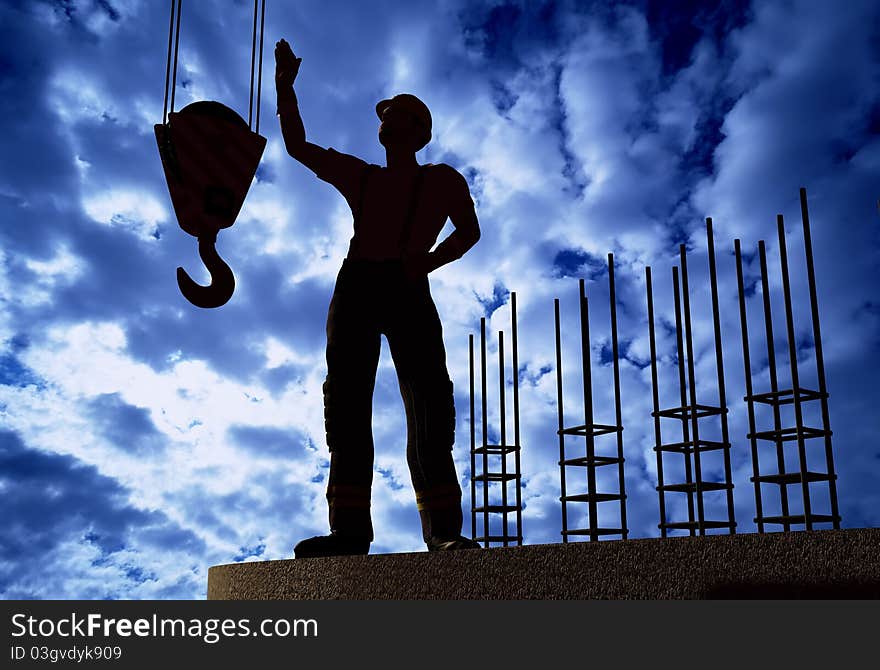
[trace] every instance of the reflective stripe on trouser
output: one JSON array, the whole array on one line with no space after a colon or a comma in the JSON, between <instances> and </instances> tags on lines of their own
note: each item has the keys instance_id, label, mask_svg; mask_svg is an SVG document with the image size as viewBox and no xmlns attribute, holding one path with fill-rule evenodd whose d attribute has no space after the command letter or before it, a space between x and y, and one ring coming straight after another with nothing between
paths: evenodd
<instances>
[{"instance_id":1,"label":"reflective stripe on trouser","mask_svg":"<svg viewBox=\"0 0 880 670\"><path fill-rule=\"evenodd\" d=\"M369 485L363 486L334 484L328 486L326 494L329 506L340 508L359 509L368 509L370 506L371 487Z\"/></svg>"},{"instance_id":2,"label":"reflective stripe on trouser","mask_svg":"<svg viewBox=\"0 0 880 670\"><path fill-rule=\"evenodd\" d=\"M380 350L380 334L386 335L396 370L407 419L407 460L414 487L425 509L420 509L424 538L460 535L462 519L460 489L452 457L455 421L453 390L446 368L441 324L430 293L427 279L405 282L398 265L353 263L346 262L339 274L327 321L327 377L324 384L325 426L331 457L328 497L332 529L347 534L372 535L367 492L372 481L373 443L371 424L372 396ZM333 486L337 492L331 501L329 492Z\"/></svg>"},{"instance_id":3,"label":"reflective stripe on trouser","mask_svg":"<svg viewBox=\"0 0 880 670\"><path fill-rule=\"evenodd\" d=\"M420 511L445 509L451 506L460 505L461 501L461 489L457 483L453 485L441 485L421 491L416 491L416 497L417 509Z\"/></svg>"},{"instance_id":4,"label":"reflective stripe on trouser","mask_svg":"<svg viewBox=\"0 0 880 670\"><path fill-rule=\"evenodd\" d=\"M328 485L326 495L328 503L330 530L352 536L364 537L372 541L373 535L370 511L371 486L369 482L361 485L339 484L332 483ZM340 469L338 456L331 454L331 466L335 463L332 480L338 479L339 475L354 474L344 464Z\"/></svg>"},{"instance_id":5,"label":"reflective stripe on trouser","mask_svg":"<svg viewBox=\"0 0 880 670\"><path fill-rule=\"evenodd\" d=\"M373 455L372 440L357 449L336 446L330 453L330 469L326 495L328 503L329 524L332 531L352 536L368 538L372 542L373 532L370 511ZM346 440L343 445L349 444Z\"/></svg>"},{"instance_id":6,"label":"reflective stripe on trouser","mask_svg":"<svg viewBox=\"0 0 880 670\"><path fill-rule=\"evenodd\" d=\"M432 536L436 538L449 539L460 536L463 519L461 504L461 490L457 481L453 484L443 484L420 491L416 490L416 500L422 526L424 540L428 542Z\"/></svg>"},{"instance_id":7,"label":"reflective stripe on trouser","mask_svg":"<svg viewBox=\"0 0 880 670\"><path fill-rule=\"evenodd\" d=\"M439 380L424 379L416 383L409 383L404 379L399 379L401 392L407 417L407 459L416 495L417 507L419 511L424 539L427 543L431 537L442 538L458 537L462 527L461 490L456 474L452 455L455 421L454 400L452 383L447 379Z\"/></svg>"}]
</instances>

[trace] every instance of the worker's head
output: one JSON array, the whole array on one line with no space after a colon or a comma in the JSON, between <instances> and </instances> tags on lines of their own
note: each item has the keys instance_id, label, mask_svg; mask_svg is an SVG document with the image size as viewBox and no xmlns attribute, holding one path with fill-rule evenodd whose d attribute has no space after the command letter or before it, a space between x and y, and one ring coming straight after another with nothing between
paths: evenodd
<instances>
[{"instance_id":1,"label":"worker's head","mask_svg":"<svg viewBox=\"0 0 880 670\"><path fill-rule=\"evenodd\" d=\"M386 147L395 146L413 151L417 151L424 147L431 139L432 120L429 109L420 99L413 95L404 93L396 95L392 98L380 101L376 106L376 112L381 121L379 132L379 142Z\"/></svg>"}]
</instances>

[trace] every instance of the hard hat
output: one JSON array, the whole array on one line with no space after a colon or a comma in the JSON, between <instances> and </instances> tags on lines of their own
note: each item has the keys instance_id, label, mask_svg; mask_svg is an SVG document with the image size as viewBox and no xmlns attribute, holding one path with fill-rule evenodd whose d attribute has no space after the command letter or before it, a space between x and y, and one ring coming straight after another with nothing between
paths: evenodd
<instances>
[{"instance_id":1,"label":"hard hat","mask_svg":"<svg viewBox=\"0 0 880 670\"><path fill-rule=\"evenodd\" d=\"M389 99L382 100L376 104L376 110L377 116L381 119L383 111L391 105L398 106L409 112L414 116L424 129L423 141L419 149L426 145L431 140L432 120L431 114L426 104L414 95L406 93L401 93Z\"/></svg>"}]
</instances>

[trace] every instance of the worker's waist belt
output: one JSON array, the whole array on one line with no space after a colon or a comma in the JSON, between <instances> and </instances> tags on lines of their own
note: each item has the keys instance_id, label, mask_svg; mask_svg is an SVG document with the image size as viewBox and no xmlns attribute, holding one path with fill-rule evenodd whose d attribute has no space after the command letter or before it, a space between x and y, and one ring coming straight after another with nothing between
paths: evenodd
<instances>
[{"instance_id":1,"label":"worker's waist belt","mask_svg":"<svg viewBox=\"0 0 880 670\"><path fill-rule=\"evenodd\" d=\"M372 259L352 257L346 257L343 261L342 268L352 270L374 272L386 272L390 273L403 271L403 260L400 258L376 259Z\"/></svg>"}]
</instances>

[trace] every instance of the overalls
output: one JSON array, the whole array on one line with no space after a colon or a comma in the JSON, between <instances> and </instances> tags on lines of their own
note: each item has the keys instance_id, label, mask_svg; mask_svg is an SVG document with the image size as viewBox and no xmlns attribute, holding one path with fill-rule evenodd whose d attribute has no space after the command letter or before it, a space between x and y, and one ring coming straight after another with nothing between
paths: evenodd
<instances>
[{"instance_id":1,"label":"overalls","mask_svg":"<svg viewBox=\"0 0 880 670\"><path fill-rule=\"evenodd\" d=\"M372 398L380 350L380 335L387 337L405 408L407 425L407 459L421 520L424 539L458 537L462 526L461 492L452 457L455 427L453 387L447 371L441 323L425 277L408 281L400 259L376 261L353 258L349 254L339 272L327 317L327 376L323 385L326 438L331 455L327 493L330 527L335 534L373 539L370 504L374 449L372 433ZM401 257L409 238L425 168L419 168L400 242ZM356 235L363 202L363 195L355 212ZM371 167L364 170L361 189L363 193Z\"/></svg>"}]
</instances>

